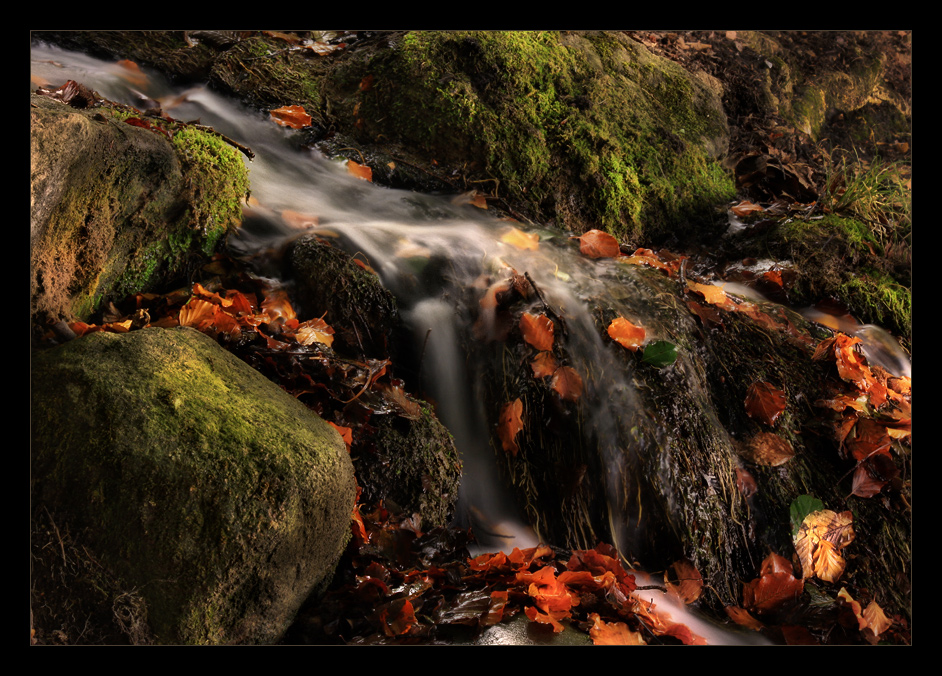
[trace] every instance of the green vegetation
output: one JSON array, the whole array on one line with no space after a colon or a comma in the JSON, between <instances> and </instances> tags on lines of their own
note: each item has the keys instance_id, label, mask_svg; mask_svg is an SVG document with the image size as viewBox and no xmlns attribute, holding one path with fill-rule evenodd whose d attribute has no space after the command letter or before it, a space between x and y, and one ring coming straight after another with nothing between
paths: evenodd
<instances>
[{"instance_id":1,"label":"green vegetation","mask_svg":"<svg viewBox=\"0 0 942 676\"><path fill-rule=\"evenodd\" d=\"M665 236L686 227L694 215L707 213L707 205L721 203L734 195L733 183L708 154L725 143L726 124L708 90L674 63L655 57L634 42L604 33L587 37L555 32L407 32L395 52L384 52L366 67L348 67L336 76L339 88L349 91L368 73L376 78L357 100L359 139L393 138L453 165L464 165L475 181L496 186L494 196L525 202L525 210L533 219L579 230L600 227L623 239Z\"/></svg>"}]
</instances>

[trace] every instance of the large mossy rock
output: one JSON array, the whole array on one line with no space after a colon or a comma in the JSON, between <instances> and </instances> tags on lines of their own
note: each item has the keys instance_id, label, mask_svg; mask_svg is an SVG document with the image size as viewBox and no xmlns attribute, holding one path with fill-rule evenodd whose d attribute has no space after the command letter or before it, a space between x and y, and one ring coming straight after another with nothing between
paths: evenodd
<instances>
[{"instance_id":1,"label":"large mossy rock","mask_svg":"<svg viewBox=\"0 0 942 676\"><path fill-rule=\"evenodd\" d=\"M152 634L160 643L272 643L280 637L305 599L330 577L348 539L356 489L350 457L338 433L299 402L194 329L143 329L122 335L99 332L35 355L32 366L32 489L35 508L67 518L71 532L84 532L88 547L113 577L141 594Z\"/></svg>"},{"instance_id":2,"label":"large mossy rock","mask_svg":"<svg viewBox=\"0 0 942 676\"><path fill-rule=\"evenodd\" d=\"M247 170L238 151L213 134L190 126L167 127L164 132L134 126L123 121L134 114L104 104L81 108L35 94L30 97L31 204L30 215L30 308L33 321L42 329L49 320L87 320L109 300L119 301L129 294L153 290L186 277L214 249L231 224L241 218L240 201L248 191Z\"/></svg>"}]
</instances>

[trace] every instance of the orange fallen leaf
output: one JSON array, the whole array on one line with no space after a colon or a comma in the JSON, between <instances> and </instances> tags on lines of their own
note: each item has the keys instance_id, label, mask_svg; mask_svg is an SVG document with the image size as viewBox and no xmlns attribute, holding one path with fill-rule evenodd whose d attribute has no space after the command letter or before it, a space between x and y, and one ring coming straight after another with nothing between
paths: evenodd
<instances>
[{"instance_id":1,"label":"orange fallen leaf","mask_svg":"<svg viewBox=\"0 0 942 676\"><path fill-rule=\"evenodd\" d=\"M533 315L525 311L521 317L519 326L523 337L526 342L538 350L543 351L548 351L552 349L554 340L554 325L551 319L542 314L538 315Z\"/></svg>"},{"instance_id":2,"label":"orange fallen leaf","mask_svg":"<svg viewBox=\"0 0 942 676\"><path fill-rule=\"evenodd\" d=\"M617 622L611 623L603 621L597 613L591 613L588 618L593 622L593 626L588 630L594 645L645 645L644 640L641 633L632 631L624 622Z\"/></svg>"},{"instance_id":3,"label":"orange fallen leaf","mask_svg":"<svg viewBox=\"0 0 942 676\"><path fill-rule=\"evenodd\" d=\"M498 427L498 435L502 443L502 447L504 451L516 455L519 451L519 447L516 441L517 434L522 430L524 425L522 420L523 410L523 405L521 400L518 398L513 401L503 406L500 413Z\"/></svg>"},{"instance_id":4,"label":"orange fallen leaf","mask_svg":"<svg viewBox=\"0 0 942 676\"><path fill-rule=\"evenodd\" d=\"M327 421L331 426L335 428L340 435L344 442L349 453L352 442L352 428L347 427L338 425L330 421Z\"/></svg>"},{"instance_id":5,"label":"orange fallen leaf","mask_svg":"<svg viewBox=\"0 0 942 676\"><path fill-rule=\"evenodd\" d=\"M607 330L609 336L614 340L627 349L635 351L640 347L644 340L645 336L645 331L643 327L636 326L626 319L622 317L616 317L610 324Z\"/></svg>"},{"instance_id":6,"label":"orange fallen leaf","mask_svg":"<svg viewBox=\"0 0 942 676\"><path fill-rule=\"evenodd\" d=\"M617 239L611 235L603 231L596 229L592 229L581 236L577 238L580 244L580 253L591 258L614 258L620 256L620 248Z\"/></svg>"},{"instance_id":7,"label":"orange fallen leaf","mask_svg":"<svg viewBox=\"0 0 942 676\"><path fill-rule=\"evenodd\" d=\"M541 378L553 375L558 367L557 363L552 353L548 351L542 351L535 356L531 363L531 368L535 378Z\"/></svg>"},{"instance_id":8,"label":"orange fallen leaf","mask_svg":"<svg viewBox=\"0 0 942 676\"><path fill-rule=\"evenodd\" d=\"M555 371L549 387L558 393L563 400L574 401L578 400L582 393L583 383L581 376L575 370L568 366L563 366Z\"/></svg>"},{"instance_id":9,"label":"orange fallen leaf","mask_svg":"<svg viewBox=\"0 0 942 676\"><path fill-rule=\"evenodd\" d=\"M526 233L514 227L512 227L501 236L501 241L523 250L538 250L539 238L538 233Z\"/></svg>"},{"instance_id":10,"label":"orange fallen leaf","mask_svg":"<svg viewBox=\"0 0 942 676\"><path fill-rule=\"evenodd\" d=\"M754 419L771 426L775 423L779 416L786 409L786 400L785 393L780 389L769 383L760 381L752 384L748 389L745 401L745 408L748 415Z\"/></svg>"},{"instance_id":11,"label":"orange fallen leaf","mask_svg":"<svg viewBox=\"0 0 942 676\"><path fill-rule=\"evenodd\" d=\"M296 105L290 105L275 109L270 111L270 118L277 124L281 126L286 126L295 129L300 129L311 125L312 117L305 112L304 106Z\"/></svg>"},{"instance_id":12,"label":"orange fallen leaf","mask_svg":"<svg viewBox=\"0 0 942 676\"><path fill-rule=\"evenodd\" d=\"M364 164L362 165L352 160L347 160L347 169L349 174L367 181L372 182L372 172L370 167Z\"/></svg>"},{"instance_id":13,"label":"orange fallen leaf","mask_svg":"<svg viewBox=\"0 0 942 676\"><path fill-rule=\"evenodd\" d=\"M807 515L794 538L795 548L802 566L802 578L816 576L823 581L833 583L842 575L846 563L839 552L852 542L855 536L852 524L853 517L849 510L838 514L830 510L819 510Z\"/></svg>"}]
</instances>

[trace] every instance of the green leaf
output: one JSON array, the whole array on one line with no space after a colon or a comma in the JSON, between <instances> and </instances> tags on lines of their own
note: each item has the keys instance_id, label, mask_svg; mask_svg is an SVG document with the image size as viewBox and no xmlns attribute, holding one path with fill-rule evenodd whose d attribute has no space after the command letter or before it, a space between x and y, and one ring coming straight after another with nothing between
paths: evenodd
<instances>
[{"instance_id":1,"label":"green leaf","mask_svg":"<svg viewBox=\"0 0 942 676\"><path fill-rule=\"evenodd\" d=\"M792 528L792 536L796 536L806 516L816 511L822 510L824 506L820 500L809 495L801 495L792 502L789 509Z\"/></svg>"},{"instance_id":2,"label":"green leaf","mask_svg":"<svg viewBox=\"0 0 942 676\"><path fill-rule=\"evenodd\" d=\"M642 361L655 367L660 368L673 364L677 357L677 347L672 343L662 340L652 342L647 345L644 351Z\"/></svg>"}]
</instances>

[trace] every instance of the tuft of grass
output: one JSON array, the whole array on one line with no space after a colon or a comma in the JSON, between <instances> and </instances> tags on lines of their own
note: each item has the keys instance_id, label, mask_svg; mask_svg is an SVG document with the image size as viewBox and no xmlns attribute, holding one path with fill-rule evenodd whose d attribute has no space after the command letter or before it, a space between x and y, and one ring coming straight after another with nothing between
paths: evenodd
<instances>
[{"instance_id":1,"label":"tuft of grass","mask_svg":"<svg viewBox=\"0 0 942 676\"><path fill-rule=\"evenodd\" d=\"M819 199L820 204L834 213L852 216L867 225L874 238L886 251L911 246L912 222L910 181L906 165L898 162L885 162L878 157L866 162L855 156L853 162L843 155L836 160L832 159L827 169L827 181Z\"/></svg>"}]
</instances>

